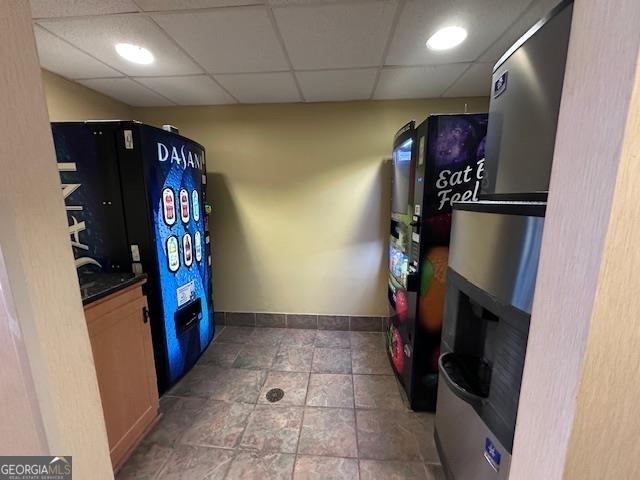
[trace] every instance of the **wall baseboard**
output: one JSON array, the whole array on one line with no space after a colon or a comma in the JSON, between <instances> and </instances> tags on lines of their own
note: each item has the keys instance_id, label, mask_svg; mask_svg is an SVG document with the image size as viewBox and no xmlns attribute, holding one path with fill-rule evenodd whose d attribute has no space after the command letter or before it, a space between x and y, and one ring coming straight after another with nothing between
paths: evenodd
<instances>
[{"instance_id":1,"label":"wall baseboard","mask_svg":"<svg viewBox=\"0 0 640 480\"><path fill-rule=\"evenodd\" d=\"M361 331L380 332L385 330L388 318L377 316L318 315L286 313L238 312L215 312L215 323L219 325L282 328L307 329L352 331Z\"/></svg>"}]
</instances>

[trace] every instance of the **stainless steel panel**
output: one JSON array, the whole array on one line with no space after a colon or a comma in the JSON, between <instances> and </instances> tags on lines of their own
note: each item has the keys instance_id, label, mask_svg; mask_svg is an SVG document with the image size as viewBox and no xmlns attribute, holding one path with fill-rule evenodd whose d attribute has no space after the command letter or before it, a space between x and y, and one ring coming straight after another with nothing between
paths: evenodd
<instances>
[{"instance_id":1,"label":"stainless steel panel","mask_svg":"<svg viewBox=\"0 0 640 480\"><path fill-rule=\"evenodd\" d=\"M539 217L454 210L453 216L449 257L449 266L472 283L503 302L530 314L533 300L544 221L544 217Z\"/></svg>"},{"instance_id":2,"label":"stainless steel panel","mask_svg":"<svg viewBox=\"0 0 640 480\"><path fill-rule=\"evenodd\" d=\"M502 194L544 191L548 190L563 83L572 14L572 4L568 4L541 27L494 70L493 84L507 72L505 89L499 96L494 93L490 101L490 109L486 148L487 187L483 188L483 193L497 193Z\"/></svg>"},{"instance_id":3,"label":"stainless steel panel","mask_svg":"<svg viewBox=\"0 0 640 480\"><path fill-rule=\"evenodd\" d=\"M456 396L443 381L439 382L435 425L442 449L443 461L454 476L453 480L506 480L509 475L511 456L503 446L493 435L471 406ZM485 441L488 437L497 448L502 456L499 468L497 472L484 456Z\"/></svg>"}]
</instances>

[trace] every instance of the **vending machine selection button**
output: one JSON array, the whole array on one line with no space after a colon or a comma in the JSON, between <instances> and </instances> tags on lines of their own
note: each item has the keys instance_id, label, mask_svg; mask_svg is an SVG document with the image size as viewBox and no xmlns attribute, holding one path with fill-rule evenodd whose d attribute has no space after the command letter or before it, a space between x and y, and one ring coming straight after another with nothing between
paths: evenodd
<instances>
[{"instance_id":1,"label":"vending machine selection button","mask_svg":"<svg viewBox=\"0 0 640 480\"><path fill-rule=\"evenodd\" d=\"M179 253L178 240L176 236L172 236L167 239L166 244L167 249L168 267L171 272L176 272L180 267Z\"/></svg>"},{"instance_id":2,"label":"vending machine selection button","mask_svg":"<svg viewBox=\"0 0 640 480\"><path fill-rule=\"evenodd\" d=\"M176 220L176 210L175 199L173 191L171 188L165 188L162 193L163 214L165 223L170 226L174 224Z\"/></svg>"},{"instance_id":3,"label":"vending machine selection button","mask_svg":"<svg viewBox=\"0 0 640 480\"><path fill-rule=\"evenodd\" d=\"M191 266L193 262L193 254L192 239L190 234L186 233L183 237L183 252L184 262L187 267Z\"/></svg>"},{"instance_id":4,"label":"vending machine selection button","mask_svg":"<svg viewBox=\"0 0 640 480\"><path fill-rule=\"evenodd\" d=\"M200 217L200 205L198 191L193 189L192 194L192 214L193 218L195 221L199 221Z\"/></svg>"},{"instance_id":5,"label":"vending machine selection button","mask_svg":"<svg viewBox=\"0 0 640 480\"><path fill-rule=\"evenodd\" d=\"M180 210L181 218L182 222L187 223L189 222L189 216L190 218L189 209L189 195L186 189L181 189L179 192Z\"/></svg>"},{"instance_id":6,"label":"vending machine selection button","mask_svg":"<svg viewBox=\"0 0 640 480\"><path fill-rule=\"evenodd\" d=\"M196 260L199 262L202 260L202 253L201 236L200 231L196 231L194 235L195 253Z\"/></svg>"}]
</instances>

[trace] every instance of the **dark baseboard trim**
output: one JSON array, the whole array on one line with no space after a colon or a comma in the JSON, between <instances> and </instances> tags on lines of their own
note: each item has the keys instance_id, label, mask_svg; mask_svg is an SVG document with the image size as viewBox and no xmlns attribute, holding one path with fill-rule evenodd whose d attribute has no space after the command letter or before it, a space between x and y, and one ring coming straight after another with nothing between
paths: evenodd
<instances>
[{"instance_id":1,"label":"dark baseboard trim","mask_svg":"<svg viewBox=\"0 0 640 480\"><path fill-rule=\"evenodd\" d=\"M215 321L217 325L260 327L283 328L306 329L379 332L384 331L387 324L387 318L379 316L320 315L285 313L243 312L215 312Z\"/></svg>"}]
</instances>

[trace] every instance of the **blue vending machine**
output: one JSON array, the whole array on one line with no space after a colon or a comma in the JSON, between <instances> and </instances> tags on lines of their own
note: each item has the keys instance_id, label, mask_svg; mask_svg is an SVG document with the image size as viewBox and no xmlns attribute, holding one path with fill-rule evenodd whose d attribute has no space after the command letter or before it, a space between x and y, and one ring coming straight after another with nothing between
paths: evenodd
<instances>
[{"instance_id":1,"label":"blue vending machine","mask_svg":"<svg viewBox=\"0 0 640 480\"><path fill-rule=\"evenodd\" d=\"M214 330L208 220L205 210L205 187L206 183L205 150L201 145L178 134L133 121L55 122L52 128L70 226L76 232L71 237L77 267L80 274L88 271L145 272L149 277L144 291L148 299L159 392L163 393L178 381L194 364L213 338Z\"/></svg>"}]
</instances>

